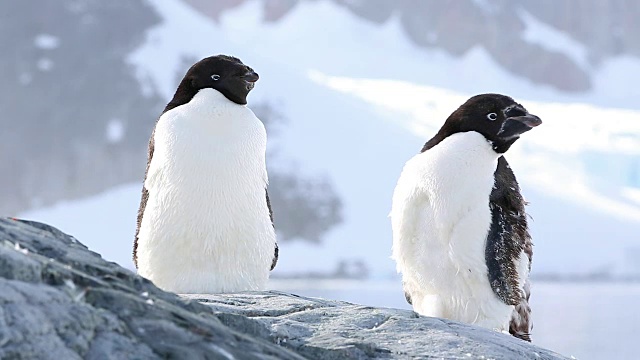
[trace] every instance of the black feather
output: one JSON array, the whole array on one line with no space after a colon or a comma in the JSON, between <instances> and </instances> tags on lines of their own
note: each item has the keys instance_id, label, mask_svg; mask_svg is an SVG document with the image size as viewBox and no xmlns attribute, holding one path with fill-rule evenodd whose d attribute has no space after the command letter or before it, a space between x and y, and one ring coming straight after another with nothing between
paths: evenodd
<instances>
[{"instance_id":1,"label":"black feather","mask_svg":"<svg viewBox=\"0 0 640 360\"><path fill-rule=\"evenodd\" d=\"M522 297L518 281L517 264L527 243L530 239L525 208L525 202L520 193L517 181L505 158L501 156L498 161L498 165L494 175L495 185L490 196L490 207L492 219L491 227L487 236L485 252L485 259L487 264L489 281L494 292L502 301L509 305L517 305Z\"/></svg>"},{"instance_id":2,"label":"black feather","mask_svg":"<svg viewBox=\"0 0 640 360\"><path fill-rule=\"evenodd\" d=\"M276 242L275 246L274 255L270 269L270 271L274 269L277 263L279 254L279 248L277 242ZM272 208L271 207L268 191L265 188L266 197L266 201L269 213L270 218L272 223L272 227L274 225Z\"/></svg>"}]
</instances>

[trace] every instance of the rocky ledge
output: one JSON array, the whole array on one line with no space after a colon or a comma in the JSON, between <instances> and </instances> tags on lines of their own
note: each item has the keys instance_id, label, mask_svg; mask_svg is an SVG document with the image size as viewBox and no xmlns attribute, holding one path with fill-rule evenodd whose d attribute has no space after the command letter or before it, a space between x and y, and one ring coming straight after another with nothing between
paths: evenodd
<instances>
[{"instance_id":1,"label":"rocky ledge","mask_svg":"<svg viewBox=\"0 0 640 360\"><path fill-rule=\"evenodd\" d=\"M273 291L267 292L212 295L176 295L159 290L152 283L90 251L73 237L45 224L0 218L0 359L152 359L161 358L184 359L393 359L424 358L465 359L565 359L562 356L506 335L441 319L422 317L410 311L369 307L337 301L307 298Z\"/></svg>"}]
</instances>

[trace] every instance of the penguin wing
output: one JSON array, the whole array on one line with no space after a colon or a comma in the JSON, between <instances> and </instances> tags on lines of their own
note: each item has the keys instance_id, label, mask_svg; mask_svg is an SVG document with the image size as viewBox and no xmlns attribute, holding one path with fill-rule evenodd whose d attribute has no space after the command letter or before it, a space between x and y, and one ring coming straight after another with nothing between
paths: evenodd
<instances>
[{"instance_id":1,"label":"penguin wing","mask_svg":"<svg viewBox=\"0 0 640 360\"><path fill-rule=\"evenodd\" d=\"M146 181L149 169L153 155L154 151L154 142L155 128L154 126L149 143L148 150L148 160L145 172L141 197L141 200L137 216L137 223L136 230L133 247L133 261L136 268L137 268L137 259L138 237L140 229L143 216L145 210L149 195L148 191L144 185Z\"/></svg>"},{"instance_id":2,"label":"penguin wing","mask_svg":"<svg viewBox=\"0 0 640 360\"><path fill-rule=\"evenodd\" d=\"M409 289L409 284L405 281L403 279L402 285L405 298L405 299L409 305L413 305L413 301L410 288Z\"/></svg>"},{"instance_id":3,"label":"penguin wing","mask_svg":"<svg viewBox=\"0 0 640 360\"><path fill-rule=\"evenodd\" d=\"M275 246L274 255L270 269L270 271L274 269L276 265L278 260L279 250L277 242L276 241ZM273 226L273 214L270 202L269 195L267 189L265 189L266 197L266 201L269 213L270 218Z\"/></svg>"},{"instance_id":4,"label":"penguin wing","mask_svg":"<svg viewBox=\"0 0 640 360\"><path fill-rule=\"evenodd\" d=\"M504 157L500 157L495 174L495 185L490 196L490 206L492 221L487 237L485 252L485 259L487 264L489 281L494 292L503 302L509 305L519 305L526 296L524 289L528 278L520 279L520 275L528 277L528 270L530 266L532 251L531 239L528 231L527 218L525 211L525 202L519 191L518 185L515 177ZM521 266L521 261L525 261L527 266L527 273L519 275L518 270Z\"/></svg>"}]
</instances>

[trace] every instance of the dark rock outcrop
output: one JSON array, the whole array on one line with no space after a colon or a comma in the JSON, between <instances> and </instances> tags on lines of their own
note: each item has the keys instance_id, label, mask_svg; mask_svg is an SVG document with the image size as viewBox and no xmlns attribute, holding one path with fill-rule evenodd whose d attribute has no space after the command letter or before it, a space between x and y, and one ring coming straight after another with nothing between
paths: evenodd
<instances>
[{"instance_id":1,"label":"dark rock outcrop","mask_svg":"<svg viewBox=\"0 0 640 360\"><path fill-rule=\"evenodd\" d=\"M390 359L427 358L561 359L562 356L506 335L445 320L418 316L412 311L366 307L337 301L307 298L276 292L206 295L176 295L159 290L152 283L113 263L107 262L71 237L45 224L0 218L0 359L153 359L157 358L196 359Z\"/></svg>"}]
</instances>

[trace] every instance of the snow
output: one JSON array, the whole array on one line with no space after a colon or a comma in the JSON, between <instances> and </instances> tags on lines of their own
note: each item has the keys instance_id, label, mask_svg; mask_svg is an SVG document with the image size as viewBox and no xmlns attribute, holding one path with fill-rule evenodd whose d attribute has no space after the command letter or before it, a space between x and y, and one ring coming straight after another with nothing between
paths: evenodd
<instances>
[{"instance_id":1,"label":"snow","mask_svg":"<svg viewBox=\"0 0 640 360\"><path fill-rule=\"evenodd\" d=\"M472 0L475 5L479 7L484 11L488 13L492 13L496 11L496 5L487 0Z\"/></svg>"},{"instance_id":2,"label":"snow","mask_svg":"<svg viewBox=\"0 0 640 360\"><path fill-rule=\"evenodd\" d=\"M106 192L78 201L67 201L61 202L52 207L29 211L19 216L21 218L32 219L48 223L72 235L86 245L93 251L100 253L105 259L116 262L128 268L133 270L132 248L135 231L137 211L140 200L142 183L115 187Z\"/></svg>"},{"instance_id":3,"label":"snow","mask_svg":"<svg viewBox=\"0 0 640 360\"><path fill-rule=\"evenodd\" d=\"M391 238L389 218L391 195L404 162L417 153L453 110L475 93L498 92L510 95L543 120L543 124L525 135L506 154L530 203L535 250L533 272L590 273L603 269L618 274L639 269L628 264L627 250L640 247L640 105L630 84L640 82L640 61L633 58L613 58L590 70L596 87L590 93L568 94L515 77L501 69L485 51L476 47L461 58L454 58L441 51L418 49L404 37L397 17L380 26L356 19L341 7L327 1L299 3L292 12L276 23L262 23L262 7L253 0L223 14L217 24L177 0L149 1L165 21L148 32L146 42L128 57L142 86L150 94L157 90L167 101L189 65L202 57L223 53L236 55L259 72L261 78L249 97L249 105L267 101L278 105L289 122L269 144L290 159L269 166L294 169L303 174L323 174L332 180L345 205L345 223L331 231L321 245L298 242L282 243L276 274L335 270L338 262L364 260L374 279L397 278L390 256ZM142 179L138 182L122 186L80 201L64 202L52 207L25 212L19 216L52 223L113 261L132 268L131 251ZM530 40L563 44L560 31L541 28L541 23L527 19ZM124 127L107 125L106 139L118 139L124 135ZM582 56L578 46L564 48L573 56Z\"/></svg>"},{"instance_id":4,"label":"snow","mask_svg":"<svg viewBox=\"0 0 640 360\"><path fill-rule=\"evenodd\" d=\"M43 33L38 35L34 38L34 45L39 48L45 50L50 50L58 48L60 42L59 38L50 34Z\"/></svg>"},{"instance_id":5,"label":"snow","mask_svg":"<svg viewBox=\"0 0 640 360\"><path fill-rule=\"evenodd\" d=\"M155 9L164 20L162 25L154 28L148 33L146 42L139 48L130 54L127 61L136 67L138 79L144 87L154 87L165 99L170 99L175 91L176 83L188 68L181 68L181 62L186 57L195 57L194 62L204 57L219 54L234 54L237 47L233 47L226 44L224 33L207 18L195 10L177 0L163 0L159 1L148 1L149 5ZM202 39L215 38L215 48L211 48L211 43ZM184 36L184 34L205 34L208 36Z\"/></svg>"},{"instance_id":6,"label":"snow","mask_svg":"<svg viewBox=\"0 0 640 360\"><path fill-rule=\"evenodd\" d=\"M635 197L628 194L637 192L621 186L625 184L630 173L638 169L638 158L640 154L640 112L616 109L603 109L581 104L542 103L518 99L530 111L543 119L543 125L522 136L506 155L520 181L526 198L532 203L528 211L535 219L531 225L536 245L536 258L534 262L534 272L587 272L622 260L626 249L638 243L640 220L640 207ZM441 126L443 120L469 96L435 88L396 81L326 77L314 72L311 77L315 81L347 94L364 100L388 113L396 123L426 140ZM604 157L609 168L589 168L597 154ZM607 249L602 249L599 239L608 239ZM573 249L580 249L580 254L566 259ZM635 183L635 188L640 189L640 183ZM598 258L588 260L596 254ZM628 156L629 164L624 163Z\"/></svg>"},{"instance_id":7,"label":"snow","mask_svg":"<svg viewBox=\"0 0 640 360\"><path fill-rule=\"evenodd\" d=\"M336 76L364 78L392 79L453 90L469 94L488 92L506 93L518 98L525 94L531 100L550 102L588 103L599 106L635 109L640 108L631 86L640 82L640 62L637 58L617 57L603 61L597 68L589 68L596 86L592 92L569 94L516 77L501 68L483 48L473 48L463 57L455 58L440 50L419 49L405 36L397 14L381 26L355 17L347 10L328 1L305 2L297 4L293 11L276 23L261 23L262 6L254 1L247 1L242 5L224 13L219 21L226 38L239 46L274 62L287 63L289 67L305 71L313 69ZM537 21L529 23L528 30L531 40L542 41L542 36L552 36L545 41L546 47L559 48L558 42L570 44L566 54L580 59L583 54L578 43L556 30Z\"/></svg>"},{"instance_id":8,"label":"snow","mask_svg":"<svg viewBox=\"0 0 640 360\"><path fill-rule=\"evenodd\" d=\"M520 17L525 23L526 28L524 35L524 39L532 43L537 44L548 50L555 51L566 55L585 70L590 68L588 57L588 52L585 46L573 39L565 33L552 27L537 19L525 10L519 10Z\"/></svg>"},{"instance_id":9,"label":"snow","mask_svg":"<svg viewBox=\"0 0 640 360\"><path fill-rule=\"evenodd\" d=\"M41 58L38 60L36 65L38 69L42 71L42 72L46 72L50 71L53 67L54 63L51 59L44 57L46 58Z\"/></svg>"},{"instance_id":10,"label":"snow","mask_svg":"<svg viewBox=\"0 0 640 360\"><path fill-rule=\"evenodd\" d=\"M120 142L124 138L125 132L124 126L121 120L115 118L110 120L107 124L106 129L106 140L110 143L116 143Z\"/></svg>"},{"instance_id":11,"label":"snow","mask_svg":"<svg viewBox=\"0 0 640 360\"><path fill-rule=\"evenodd\" d=\"M28 73L21 73L18 78L18 80L21 85L25 86L31 83L33 79L32 75Z\"/></svg>"},{"instance_id":12,"label":"snow","mask_svg":"<svg viewBox=\"0 0 640 360\"><path fill-rule=\"evenodd\" d=\"M640 204L640 189L634 188L623 188L620 192L630 200L636 202L639 206Z\"/></svg>"},{"instance_id":13,"label":"snow","mask_svg":"<svg viewBox=\"0 0 640 360\"><path fill-rule=\"evenodd\" d=\"M624 201L613 201L610 194L600 194L586 183L600 173L600 169L593 169L593 174L583 167L596 153L609 157L615 155L623 160L627 157L633 159L640 156L640 111L605 109L583 104L543 103L516 98L531 112L543 118L543 125L528 133L510 150L507 156L520 179L530 183L534 187L541 187L547 192L555 191L562 195L594 207L604 209L640 221L640 209ZM435 133L447 116L468 98L470 94L462 94L433 87L417 85L400 81L330 77L313 72L310 77L316 82L325 84L331 88L364 100L384 111L400 112L394 118L397 124L426 140ZM606 172L607 181L614 184L623 183L625 179L617 179L615 172ZM615 170L624 171L631 164ZM593 154L587 159L582 159L586 154ZM559 188L558 184L568 185Z\"/></svg>"}]
</instances>

